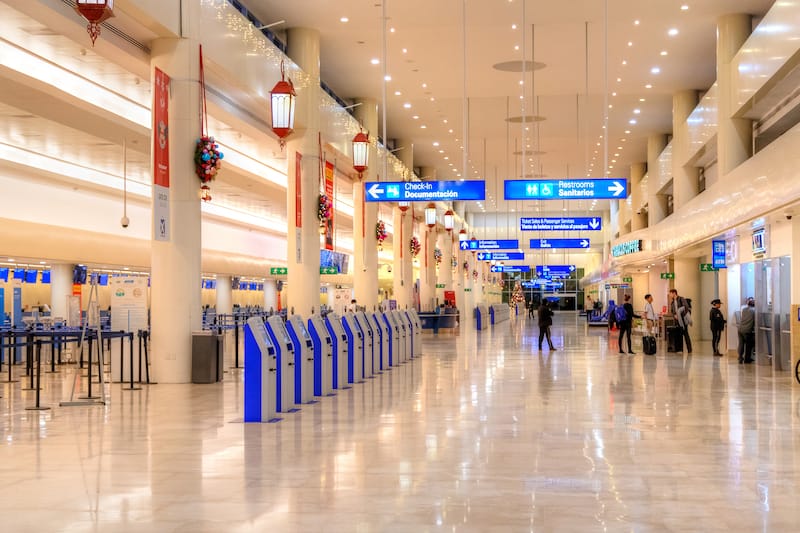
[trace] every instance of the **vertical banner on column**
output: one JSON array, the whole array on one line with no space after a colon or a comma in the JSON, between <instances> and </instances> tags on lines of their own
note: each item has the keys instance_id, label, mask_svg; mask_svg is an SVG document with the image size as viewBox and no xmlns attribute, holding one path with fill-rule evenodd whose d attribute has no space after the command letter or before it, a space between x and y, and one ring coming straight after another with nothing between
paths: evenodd
<instances>
[{"instance_id":1,"label":"vertical banner on column","mask_svg":"<svg viewBox=\"0 0 800 533\"><path fill-rule=\"evenodd\" d=\"M335 192L334 185L334 167L333 163L326 161L325 164L325 194L329 199L332 206L335 206L335 200L334 196ZM325 250L333 250L333 238L334 218L335 208L331 210L331 216L327 221L325 231Z\"/></svg>"},{"instance_id":2,"label":"vertical banner on column","mask_svg":"<svg viewBox=\"0 0 800 533\"><path fill-rule=\"evenodd\" d=\"M170 241L170 174L169 151L169 121L168 110L170 77L159 69L155 67L154 79L153 124L152 132L153 140L153 170L154 192L153 203L153 229L154 239L158 241Z\"/></svg>"},{"instance_id":3,"label":"vertical banner on column","mask_svg":"<svg viewBox=\"0 0 800 533\"><path fill-rule=\"evenodd\" d=\"M296 244L296 263L302 263L302 154L296 151L295 172L295 222Z\"/></svg>"}]
</instances>

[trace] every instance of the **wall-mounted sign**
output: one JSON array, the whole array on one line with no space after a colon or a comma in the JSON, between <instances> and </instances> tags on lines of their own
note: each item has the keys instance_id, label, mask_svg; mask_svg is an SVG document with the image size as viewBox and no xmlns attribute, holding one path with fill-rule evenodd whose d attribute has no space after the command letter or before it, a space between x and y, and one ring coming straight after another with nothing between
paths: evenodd
<instances>
[{"instance_id":1,"label":"wall-mounted sign","mask_svg":"<svg viewBox=\"0 0 800 533\"><path fill-rule=\"evenodd\" d=\"M712 264L714 268L726 268L726 241L722 240L712 240Z\"/></svg>"},{"instance_id":2,"label":"wall-mounted sign","mask_svg":"<svg viewBox=\"0 0 800 533\"><path fill-rule=\"evenodd\" d=\"M496 265L491 267L491 272L496 273L527 273L531 272L531 267L526 265L519 265L515 266L511 265L506 265L502 266L500 265Z\"/></svg>"},{"instance_id":3,"label":"wall-mounted sign","mask_svg":"<svg viewBox=\"0 0 800 533\"><path fill-rule=\"evenodd\" d=\"M633 279L632 277L623 277L622 280L625 283L632 283Z\"/></svg>"},{"instance_id":4,"label":"wall-mounted sign","mask_svg":"<svg viewBox=\"0 0 800 533\"><path fill-rule=\"evenodd\" d=\"M587 239L530 239L530 249L588 249L590 246L590 241Z\"/></svg>"},{"instance_id":5,"label":"wall-mounted sign","mask_svg":"<svg viewBox=\"0 0 800 533\"><path fill-rule=\"evenodd\" d=\"M367 202L397 202L406 201L411 202L434 201L485 200L485 181L462 181L388 182L365 182L364 185L366 193L365 197Z\"/></svg>"},{"instance_id":6,"label":"wall-mounted sign","mask_svg":"<svg viewBox=\"0 0 800 533\"><path fill-rule=\"evenodd\" d=\"M699 265L701 273L702 272L713 272L718 270L712 263L709 263L705 264L701 264Z\"/></svg>"},{"instance_id":7,"label":"wall-mounted sign","mask_svg":"<svg viewBox=\"0 0 800 533\"><path fill-rule=\"evenodd\" d=\"M661 273L660 276L661 279L674 280L675 278L675 273L673 272L668 272L664 273Z\"/></svg>"},{"instance_id":8,"label":"wall-mounted sign","mask_svg":"<svg viewBox=\"0 0 800 533\"><path fill-rule=\"evenodd\" d=\"M536 267L536 275L540 278L569 278L576 269L575 265L540 265Z\"/></svg>"},{"instance_id":9,"label":"wall-mounted sign","mask_svg":"<svg viewBox=\"0 0 800 533\"><path fill-rule=\"evenodd\" d=\"M632 240L617 245L612 248L611 253L613 257L619 257L635 253L642 251L643 247L643 240Z\"/></svg>"},{"instance_id":10,"label":"wall-mounted sign","mask_svg":"<svg viewBox=\"0 0 800 533\"><path fill-rule=\"evenodd\" d=\"M602 219L598 217L583 217L573 218L562 217L558 218L520 218L520 231L597 231L602 229Z\"/></svg>"},{"instance_id":11,"label":"wall-mounted sign","mask_svg":"<svg viewBox=\"0 0 800 533\"><path fill-rule=\"evenodd\" d=\"M477 259L480 261L489 261L493 260L498 261L515 261L524 260L524 252L479 252L477 255Z\"/></svg>"},{"instance_id":12,"label":"wall-mounted sign","mask_svg":"<svg viewBox=\"0 0 800 533\"><path fill-rule=\"evenodd\" d=\"M461 241L460 245L460 249L473 251L482 250L496 250L519 249L519 241L516 239L511 239L509 240L475 240Z\"/></svg>"},{"instance_id":13,"label":"wall-mounted sign","mask_svg":"<svg viewBox=\"0 0 800 533\"><path fill-rule=\"evenodd\" d=\"M760 228L752 233L752 251L754 255L765 254L767 250L766 243L765 232L765 228Z\"/></svg>"},{"instance_id":14,"label":"wall-mounted sign","mask_svg":"<svg viewBox=\"0 0 800 533\"><path fill-rule=\"evenodd\" d=\"M627 198L627 180L623 178L571 179L549 180L504 180L504 200L548 200L571 199L620 199Z\"/></svg>"},{"instance_id":15,"label":"wall-mounted sign","mask_svg":"<svg viewBox=\"0 0 800 533\"><path fill-rule=\"evenodd\" d=\"M288 273L288 268L286 267L271 267L270 270L270 275L287 275Z\"/></svg>"}]
</instances>

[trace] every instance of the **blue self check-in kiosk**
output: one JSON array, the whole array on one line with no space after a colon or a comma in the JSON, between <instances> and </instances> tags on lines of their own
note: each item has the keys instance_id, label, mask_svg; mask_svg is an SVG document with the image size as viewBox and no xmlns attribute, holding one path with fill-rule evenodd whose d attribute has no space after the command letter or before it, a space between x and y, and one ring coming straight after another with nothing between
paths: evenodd
<instances>
[{"instance_id":1,"label":"blue self check-in kiosk","mask_svg":"<svg viewBox=\"0 0 800 533\"><path fill-rule=\"evenodd\" d=\"M363 375L364 343L363 334L357 324L354 313L346 313L342 318L342 325L347 336L348 352L348 383L359 383L363 382Z\"/></svg>"},{"instance_id":2,"label":"blue self check-in kiosk","mask_svg":"<svg viewBox=\"0 0 800 533\"><path fill-rule=\"evenodd\" d=\"M263 321L260 317L252 317L245 323L245 356L247 363L244 369L244 422L274 422L280 420L277 416L278 389L277 384L277 353Z\"/></svg>"},{"instance_id":3,"label":"blue self check-in kiosk","mask_svg":"<svg viewBox=\"0 0 800 533\"><path fill-rule=\"evenodd\" d=\"M389 347L387 364L391 367L399 364L398 357L399 359L400 334L399 329L393 318L392 312L385 312L381 314L381 319L386 326L389 333Z\"/></svg>"},{"instance_id":4,"label":"blue self check-in kiosk","mask_svg":"<svg viewBox=\"0 0 800 533\"><path fill-rule=\"evenodd\" d=\"M405 363L410 359L412 352L411 346L412 340L412 333L405 318L405 313L395 309L394 315L400 327L403 341L400 352L400 363Z\"/></svg>"},{"instance_id":5,"label":"blue self check-in kiosk","mask_svg":"<svg viewBox=\"0 0 800 533\"><path fill-rule=\"evenodd\" d=\"M295 404L302 404L314 403L313 397L314 383L314 358L313 343L310 335L302 318L298 315L293 315L286 321L286 327L295 349Z\"/></svg>"},{"instance_id":6,"label":"blue self check-in kiosk","mask_svg":"<svg viewBox=\"0 0 800 533\"><path fill-rule=\"evenodd\" d=\"M379 314L375 313L370 313L368 317L375 333L375 341L377 357L376 358L376 370L381 371L386 370L388 367L389 335L388 328L381 318Z\"/></svg>"},{"instance_id":7,"label":"blue self check-in kiosk","mask_svg":"<svg viewBox=\"0 0 800 533\"><path fill-rule=\"evenodd\" d=\"M267 330L277 353L277 410L284 413L298 411L295 407L295 374L294 370L295 362L294 346L284 324L283 320L280 316L276 315L267 319Z\"/></svg>"},{"instance_id":8,"label":"blue self check-in kiosk","mask_svg":"<svg viewBox=\"0 0 800 533\"><path fill-rule=\"evenodd\" d=\"M418 357L422 355L422 324L417 312L414 308L407 312L407 316L412 326L413 332L413 341L412 346L413 352L413 356Z\"/></svg>"},{"instance_id":9,"label":"blue self check-in kiosk","mask_svg":"<svg viewBox=\"0 0 800 533\"><path fill-rule=\"evenodd\" d=\"M329 396L333 395L332 391L334 370L333 365L334 361L333 354L333 341L329 332L321 316L315 315L308 320L308 330L312 339L314 355L314 396Z\"/></svg>"},{"instance_id":10,"label":"blue self check-in kiosk","mask_svg":"<svg viewBox=\"0 0 800 533\"><path fill-rule=\"evenodd\" d=\"M373 378L375 373L375 367L374 363L375 359L375 350L374 333L365 313L363 312L359 312L355 314L358 327L360 328L363 333L364 343L364 357L363 370L365 378Z\"/></svg>"},{"instance_id":11,"label":"blue self check-in kiosk","mask_svg":"<svg viewBox=\"0 0 800 533\"><path fill-rule=\"evenodd\" d=\"M326 315L325 322L326 326L333 342L333 353L334 363L333 386L336 389L345 389L350 388L348 384L348 348L347 335L342 325L341 317L333 313Z\"/></svg>"}]
</instances>

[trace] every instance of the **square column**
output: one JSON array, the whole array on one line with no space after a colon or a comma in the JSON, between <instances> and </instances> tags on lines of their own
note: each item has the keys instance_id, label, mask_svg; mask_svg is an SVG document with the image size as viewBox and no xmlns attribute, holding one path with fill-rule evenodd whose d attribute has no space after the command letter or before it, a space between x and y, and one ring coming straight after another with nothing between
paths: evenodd
<instances>
[{"instance_id":1,"label":"square column","mask_svg":"<svg viewBox=\"0 0 800 533\"><path fill-rule=\"evenodd\" d=\"M698 169L687 163L690 146L689 141L687 119L698 104L698 92L694 90L687 90L676 93L673 97L673 139L672 143L673 201L674 210L678 210L698 194Z\"/></svg>"},{"instance_id":2,"label":"square column","mask_svg":"<svg viewBox=\"0 0 800 533\"><path fill-rule=\"evenodd\" d=\"M353 182L354 212L353 234L354 238L354 291L357 302L370 310L377 306L378 300L378 253L375 229L378 218L378 204L365 201L364 181L380 181L384 162L378 157L377 144L378 116L378 106L376 100L363 98L355 101L360 104L354 111L355 116L370 137L369 156L369 166L363 174L363 180ZM386 157L385 151L382 156Z\"/></svg>"},{"instance_id":3,"label":"square column","mask_svg":"<svg viewBox=\"0 0 800 533\"><path fill-rule=\"evenodd\" d=\"M666 217L666 200L659 193L658 184L660 176L659 173L659 158L667 144L667 140L665 135L658 134L648 137L647 150L648 158L647 162L648 168L648 226L651 227L657 224Z\"/></svg>"}]
</instances>

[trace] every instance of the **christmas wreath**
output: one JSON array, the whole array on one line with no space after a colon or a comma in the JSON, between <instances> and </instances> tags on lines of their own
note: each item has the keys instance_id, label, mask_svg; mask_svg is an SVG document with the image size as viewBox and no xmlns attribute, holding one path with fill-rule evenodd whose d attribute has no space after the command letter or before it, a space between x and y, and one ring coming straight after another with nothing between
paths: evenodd
<instances>
[{"instance_id":1,"label":"christmas wreath","mask_svg":"<svg viewBox=\"0 0 800 533\"><path fill-rule=\"evenodd\" d=\"M197 140L194 160L196 168L196 173L203 184L213 180L221 167L224 154L219 150L219 146L215 141L214 137L202 136Z\"/></svg>"},{"instance_id":2,"label":"christmas wreath","mask_svg":"<svg viewBox=\"0 0 800 533\"><path fill-rule=\"evenodd\" d=\"M381 246L388 235L386 230L385 223L380 219L376 224L375 233L378 244Z\"/></svg>"},{"instance_id":3,"label":"christmas wreath","mask_svg":"<svg viewBox=\"0 0 800 533\"><path fill-rule=\"evenodd\" d=\"M332 219L332 203L328 196L324 194L319 195L318 208L318 218L321 226L327 225L328 220Z\"/></svg>"},{"instance_id":4,"label":"christmas wreath","mask_svg":"<svg viewBox=\"0 0 800 533\"><path fill-rule=\"evenodd\" d=\"M410 241L410 252L411 252L413 259L417 257L421 250L421 245L417 237L413 236Z\"/></svg>"},{"instance_id":5,"label":"christmas wreath","mask_svg":"<svg viewBox=\"0 0 800 533\"><path fill-rule=\"evenodd\" d=\"M441 264L443 257L443 253L438 247L434 249L434 257L436 266L438 266Z\"/></svg>"}]
</instances>

